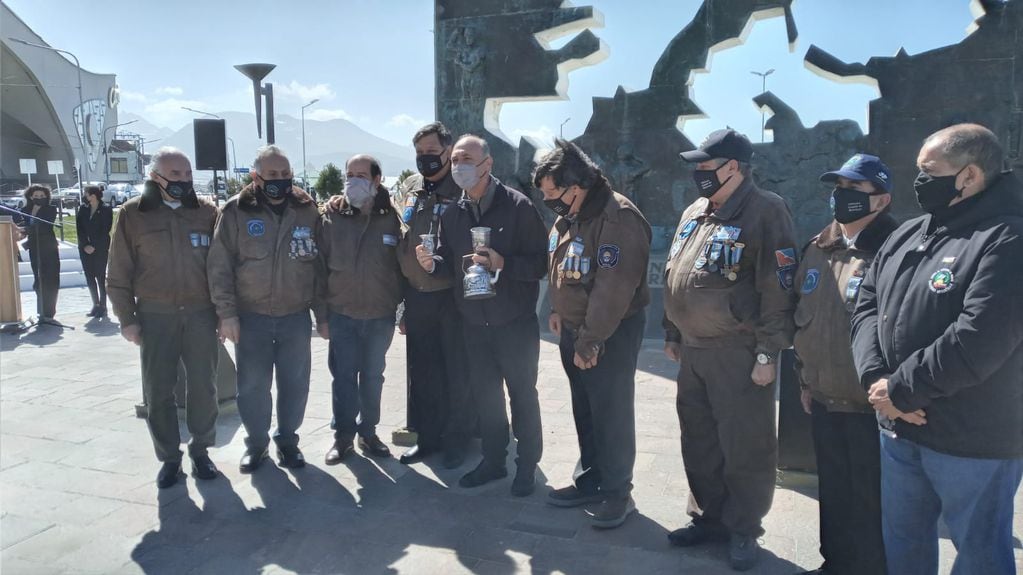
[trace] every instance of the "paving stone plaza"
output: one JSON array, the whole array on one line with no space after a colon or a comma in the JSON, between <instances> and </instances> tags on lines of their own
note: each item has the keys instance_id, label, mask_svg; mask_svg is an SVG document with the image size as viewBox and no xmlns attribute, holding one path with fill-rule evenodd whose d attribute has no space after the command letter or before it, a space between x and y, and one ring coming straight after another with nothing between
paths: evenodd
<instances>
[{"instance_id":1,"label":"paving stone plaza","mask_svg":"<svg viewBox=\"0 0 1023 575\"><path fill-rule=\"evenodd\" d=\"M216 449L210 453L225 477L207 483L189 480L162 492L154 486L158 467L144 422L134 416L141 394L138 350L119 336L117 323L84 317L91 304L85 287L61 290L58 318L76 329L64 331L49 326L0 340L0 534L3 574L97 573L238 574L272 573L415 574L610 574L729 573L726 545L685 551L669 546L666 533L684 524L688 490L679 452L679 429L675 409L674 367L664 358L659 341L647 340L640 358L636 397L638 450L634 493L638 509L621 528L609 531L592 530L581 509L556 509L543 503L549 486L563 486L571 476L578 456L567 382L551 341L542 342L539 384L545 444L537 492L523 500L510 497L510 478L471 491L457 487L457 479L478 461L473 456L459 469L446 471L437 459L405 467L394 459L371 460L359 455L337 467L325 467L322 457L330 445L330 380L326 366L327 342L314 338L312 388L301 443L310 465L293 473L268 464L249 477L238 474L237 463L245 448L238 414L228 406L220 415ZM765 521L764 560L752 573L787 574L818 566L816 482L810 475L780 473L772 510ZM380 436L385 439L404 424L404 339L397 335L388 354ZM1015 527L1017 568L1023 567L1019 538L1023 531L1023 499L1017 494ZM954 551L948 539L942 539L943 574L948 572ZM23 309L34 310L34 295L23 294Z\"/></svg>"}]
</instances>

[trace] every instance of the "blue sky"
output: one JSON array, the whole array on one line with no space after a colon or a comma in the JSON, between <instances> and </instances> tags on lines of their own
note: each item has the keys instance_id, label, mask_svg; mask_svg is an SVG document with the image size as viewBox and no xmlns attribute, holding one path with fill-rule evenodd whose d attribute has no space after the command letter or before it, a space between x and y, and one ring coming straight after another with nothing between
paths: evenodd
<instances>
[{"instance_id":1,"label":"blue sky","mask_svg":"<svg viewBox=\"0 0 1023 575\"><path fill-rule=\"evenodd\" d=\"M274 82L277 112L299 116L300 105L316 97L321 101L307 110L307 121L346 117L373 134L406 145L416 128L433 117L433 2L426 0L178 0L170 3L151 0L3 0L51 45L75 52L87 70L117 74L122 93L122 108L139 114L155 124L177 129L195 117L180 106L216 111L252 111L252 83L232 68L234 64L263 61L278 64L267 80ZM749 71L775 69L767 87L795 108L808 126L825 119L851 118L866 127L866 106L878 93L871 86L832 83L803 67L802 57L812 43L849 62L862 62L872 56L892 56L901 46L913 54L960 41L973 19L967 0L802 0L793 5L800 36L794 52L789 51L783 18L756 22L743 45L714 54L709 73L696 75L692 94L710 118L686 122L685 131L697 143L707 132L727 124L758 138L761 117L750 99L760 92L760 80ZM604 26L593 31L608 45L609 57L595 66L577 70L569 76L568 101L508 104L501 115L501 130L516 141L521 134L549 141L566 117L565 136L574 137L583 131L591 113L591 97L612 95L619 84L631 91L647 87L652 67L669 41L693 17L699 0L594 0L575 4L592 6L603 14Z\"/></svg>"}]
</instances>

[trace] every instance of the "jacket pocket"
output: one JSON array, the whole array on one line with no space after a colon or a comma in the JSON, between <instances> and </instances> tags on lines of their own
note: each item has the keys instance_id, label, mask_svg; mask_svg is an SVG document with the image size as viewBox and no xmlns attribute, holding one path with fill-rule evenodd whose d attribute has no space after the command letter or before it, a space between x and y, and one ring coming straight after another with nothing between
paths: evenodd
<instances>
[{"instance_id":1,"label":"jacket pocket","mask_svg":"<svg viewBox=\"0 0 1023 575\"><path fill-rule=\"evenodd\" d=\"M741 324L732 310L730 289L712 288L696 288L688 291L684 294L687 319L684 326L679 326L687 335L699 338L714 338L738 334Z\"/></svg>"},{"instance_id":2,"label":"jacket pocket","mask_svg":"<svg viewBox=\"0 0 1023 575\"><path fill-rule=\"evenodd\" d=\"M259 260L267 258L270 254L272 249L271 243L272 239L260 239L246 238L239 242L238 251L239 249L239 255L242 260Z\"/></svg>"}]
</instances>

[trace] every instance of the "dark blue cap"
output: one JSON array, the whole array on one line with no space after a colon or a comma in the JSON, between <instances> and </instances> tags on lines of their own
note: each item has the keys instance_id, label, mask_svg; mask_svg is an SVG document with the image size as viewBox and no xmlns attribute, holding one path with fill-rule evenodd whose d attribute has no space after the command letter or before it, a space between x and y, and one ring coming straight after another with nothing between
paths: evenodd
<instances>
[{"instance_id":1,"label":"dark blue cap","mask_svg":"<svg viewBox=\"0 0 1023 575\"><path fill-rule=\"evenodd\" d=\"M852 157L838 170L828 172L820 176L820 182L835 182L840 176L855 181L869 181L875 184L886 192L891 192L891 177L889 168L876 156L865 154L857 154Z\"/></svg>"},{"instance_id":2,"label":"dark blue cap","mask_svg":"<svg viewBox=\"0 0 1023 575\"><path fill-rule=\"evenodd\" d=\"M720 159L737 160L744 163L748 163L754 154L752 145L747 137L731 128L711 132L698 149L680 153L681 158L686 162L697 163L713 159Z\"/></svg>"}]
</instances>

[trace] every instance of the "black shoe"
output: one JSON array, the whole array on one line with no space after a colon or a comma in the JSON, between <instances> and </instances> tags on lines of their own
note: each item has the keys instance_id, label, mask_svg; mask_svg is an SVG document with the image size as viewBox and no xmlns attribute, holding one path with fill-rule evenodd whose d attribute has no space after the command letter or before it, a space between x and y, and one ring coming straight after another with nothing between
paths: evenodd
<instances>
[{"instance_id":1,"label":"black shoe","mask_svg":"<svg viewBox=\"0 0 1023 575\"><path fill-rule=\"evenodd\" d=\"M354 449L351 438L346 440L335 440L335 442L331 448L327 453L325 457L325 463L328 465L336 465L342 462L347 457L354 453Z\"/></svg>"},{"instance_id":2,"label":"black shoe","mask_svg":"<svg viewBox=\"0 0 1023 575\"><path fill-rule=\"evenodd\" d=\"M300 449L296 446L282 446L277 448L277 456L280 466L289 469L294 469L303 468L306 464L304 457Z\"/></svg>"},{"instance_id":3,"label":"black shoe","mask_svg":"<svg viewBox=\"0 0 1023 575\"><path fill-rule=\"evenodd\" d=\"M244 474L252 473L261 466L264 461L269 458L267 448L266 447L257 450L247 449L242 457L239 464L239 471Z\"/></svg>"},{"instance_id":4,"label":"black shoe","mask_svg":"<svg viewBox=\"0 0 1023 575\"><path fill-rule=\"evenodd\" d=\"M503 466L494 466L489 464L484 460L473 470L463 476L459 481L459 485L464 488L474 488L495 480L503 478L507 476L507 469Z\"/></svg>"},{"instance_id":5,"label":"black shoe","mask_svg":"<svg viewBox=\"0 0 1023 575\"><path fill-rule=\"evenodd\" d=\"M96 312L94 316L94 317L98 318L102 318L107 316L108 315L108 311L106 307L100 306L102 307L97 308Z\"/></svg>"},{"instance_id":6,"label":"black shoe","mask_svg":"<svg viewBox=\"0 0 1023 575\"><path fill-rule=\"evenodd\" d=\"M404 452L399 458L399 462L403 464L408 465L421 461L431 454L431 451L422 447L418 443Z\"/></svg>"},{"instance_id":7,"label":"black shoe","mask_svg":"<svg viewBox=\"0 0 1023 575\"><path fill-rule=\"evenodd\" d=\"M94 305L91 310L87 313L87 317L99 317L97 316L98 312L98 308L99 309L97 305Z\"/></svg>"},{"instance_id":8,"label":"black shoe","mask_svg":"<svg viewBox=\"0 0 1023 575\"><path fill-rule=\"evenodd\" d=\"M732 569L738 571L746 571L755 566L758 561L758 557L759 545L755 537L743 535L733 534L731 537L729 547L729 561Z\"/></svg>"},{"instance_id":9,"label":"black shoe","mask_svg":"<svg viewBox=\"0 0 1023 575\"><path fill-rule=\"evenodd\" d=\"M205 480L211 480L216 478L219 474L218 470L207 454L191 456L192 466L192 476L198 479Z\"/></svg>"},{"instance_id":10,"label":"black shoe","mask_svg":"<svg viewBox=\"0 0 1023 575\"><path fill-rule=\"evenodd\" d=\"M636 510L635 503L631 495L624 498L618 498L606 499L598 506L591 510L587 508L586 512L591 518L591 523L594 528L603 529L610 529L618 527L623 524L629 515Z\"/></svg>"},{"instance_id":11,"label":"black shoe","mask_svg":"<svg viewBox=\"0 0 1023 575\"><path fill-rule=\"evenodd\" d=\"M377 457L385 458L390 457L391 453L388 447L381 441L377 435L366 438L361 436L359 438L359 448L365 453Z\"/></svg>"},{"instance_id":12,"label":"black shoe","mask_svg":"<svg viewBox=\"0 0 1023 575\"><path fill-rule=\"evenodd\" d=\"M460 445L458 446L448 446L444 448L443 465L446 469L455 469L462 466L464 464L466 457L466 449L464 445Z\"/></svg>"},{"instance_id":13,"label":"black shoe","mask_svg":"<svg viewBox=\"0 0 1023 575\"><path fill-rule=\"evenodd\" d=\"M157 478L157 484L158 488L163 489L168 488L174 485L185 476L181 469L181 462L165 462L162 466Z\"/></svg>"},{"instance_id":14,"label":"black shoe","mask_svg":"<svg viewBox=\"0 0 1023 575\"><path fill-rule=\"evenodd\" d=\"M687 525L668 534L668 539L672 545L680 547L686 547L698 545L711 542L723 542L729 540L729 534L726 528L718 522L703 521L699 522L691 521Z\"/></svg>"},{"instance_id":15,"label":"black shoe","mask_svg":"<svg viewBox=\"0 0 1023 575\"><path fill-rule=\"evenodd\" d=\"M535 490L535 466L530 466L526 467L519 467L517 471L511 487L511 494L515 497L525 497L531 495Z\"/></svg>"},{"instance_id":16,"label":"black shoe","mask_svg":"<svg viewBox=\"0 0 1023 575\"><path fill-rule=\"evenodd\" d=\"M554 506L567 508L574 507L592 503L601 503L605 497L598 492L586 492L579 490L574 484L566 487L549 491L547 498L547 503Z\"/></svg>"}]
</instances>

